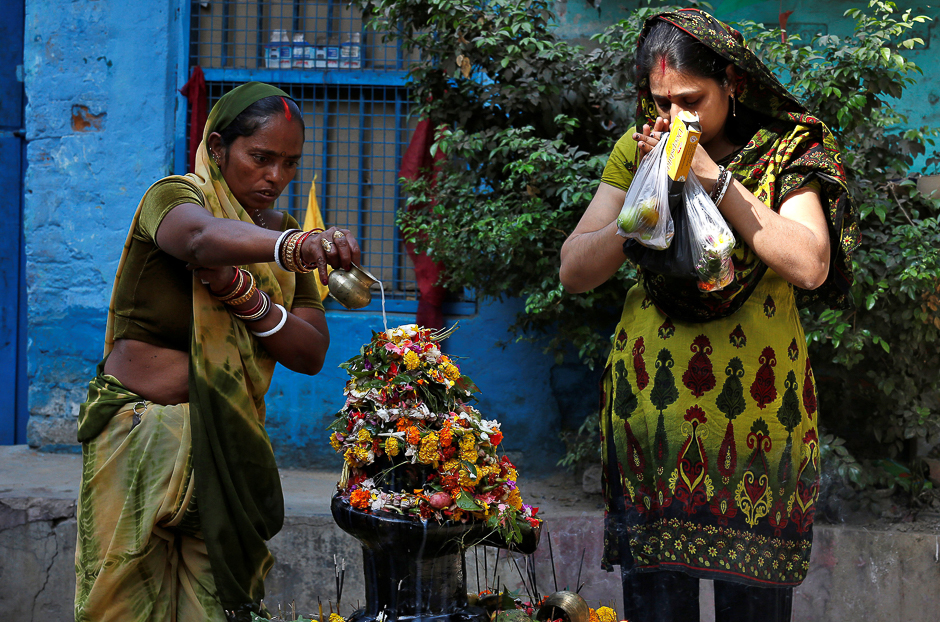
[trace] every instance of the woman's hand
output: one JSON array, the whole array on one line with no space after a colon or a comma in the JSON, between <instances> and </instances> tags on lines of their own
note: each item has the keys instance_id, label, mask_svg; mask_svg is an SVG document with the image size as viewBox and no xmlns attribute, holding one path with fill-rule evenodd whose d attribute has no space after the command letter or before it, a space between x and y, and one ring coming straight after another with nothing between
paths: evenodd
<instances>
[{"instance_id":1,"label":"woman's hand","mask_svg":"<svg viewBox=\"0 0 940 622\"><path fill-rule=\"evenodd\" d=\"M359 264L361 257L361 252L357 242L348 229L342 229L332 227L320 233L308 237L301 248L301 259L309 265L316 264L322 285L328 285L328 275L327 266L349 270L352 263Z\"/></svg>"},{"instance_id":2,"label":"woman's hand","mask_svg":"<svg viewBox=\"0 0 940 622\"><path fill-rule=\"evenodd\" d=\"M194 272L203 284L207 286L214 295L222 294L232 289L235 284L237 274L237 270L234 266L204 267L198 266L191 264L187 264L186 268Z\"/></svg>"},{"instance_id":3,"label":"woman's hand","mask_svg":"<svg viewBox=\"0 0 940 622\"><path fill-rule=\"evenodd\" d=\"M644 125L641 132L637 132L633 134L633 138L637 142L641 157L644 157L653 150L660 141L663 132L668 132L670 125L668 118L658 117L651 128L648 123Z\"/></svg>"}]
</instances>

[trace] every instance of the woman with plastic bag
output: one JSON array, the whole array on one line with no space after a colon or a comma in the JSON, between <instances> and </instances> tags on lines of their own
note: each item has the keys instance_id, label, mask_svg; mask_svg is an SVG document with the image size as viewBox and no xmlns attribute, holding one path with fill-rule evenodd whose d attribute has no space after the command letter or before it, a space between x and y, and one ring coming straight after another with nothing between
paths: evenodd
<instances>
[{"instance_id":1,"label":"woman with plastic bag","mask_svg":"<svg viewBox=\"0 0 940 622\"><path fill-rule=\"evenodd\" d=\"M638 125L617 142L592 202L561 250L561 281L569 292L586 292L611 278L626 259L617 220L638 164L683 110L698 114L702 133L690 167L734 233L733 280L720 291L703 291L696 279L670 277L639 267L639 283L628 291L603 381L601 414L607 521L604 564L622 566L626 618L632 622L699 620L698 579L715 579L716 620L790 620L793 587L804 581L809 564L819 473L816 392L797 307L817 301L835 308L849 304L850 254L860 240L856 212L848 196L840 154L830 131L792 96L746 46L740 34L699 9L688 9L654 16L645 23L637 55Z\"/></svg>"}]
</instances>

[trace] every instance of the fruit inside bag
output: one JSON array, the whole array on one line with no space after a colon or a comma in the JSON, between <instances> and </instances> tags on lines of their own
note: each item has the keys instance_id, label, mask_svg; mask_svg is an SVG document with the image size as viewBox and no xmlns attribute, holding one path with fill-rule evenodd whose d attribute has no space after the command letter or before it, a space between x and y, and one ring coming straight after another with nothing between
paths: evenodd
<instances>
[{"instance_id":1,"label":"fruit inside bag","mask_svg":"<svg viewBox=\"0 0 940 622\"><path fill-rule=\"evenodd\" d=\"M668 179L666 169L665 146L665 133L659 142L650 153L641 160L638 169L628 190L618 218L618 234L651 249L665 249L669 247L674 235L673 219L669 209L668 194Z\"/></svg>"},{"instance_id":2,"label":"fruit inside bag","mask_svg":"<svg viewBox=\"0 0 940 622\"><path fill-rule=\"evenodd\" d=\"M691 254L699 280L699 289L703 291L717 291L726 287L733 281L734 273L731 255L735 245L734 235L715 204L691 171L683 192L684 208L688 230Z\"/></svg>"}]
</instances>

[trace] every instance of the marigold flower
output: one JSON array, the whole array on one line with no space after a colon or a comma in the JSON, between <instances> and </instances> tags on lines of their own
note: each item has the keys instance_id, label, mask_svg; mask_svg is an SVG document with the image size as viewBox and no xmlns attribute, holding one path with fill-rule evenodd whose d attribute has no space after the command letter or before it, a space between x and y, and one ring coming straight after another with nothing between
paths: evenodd
<instances>
[{"instance_id":1,"label":"marigold flower","mask_svg":"<svg viewBox=\"0 0 940 622\"><path fill-rule=\"evenodd\" d=\"M450 363L445 363L442 367L442 371L447 378L455 382L461 378L461 374L458 368L454 365Z\"/></svg>"},{"instance_id":2,"label":"marigold flower","mask_svg":"<svg viewBox=\"0 0 940 622\"><path fill-rule=\"evenodd\" d=\"M399 445L398 440L394 437L388 437L385 442L384 447L386 452L389 457L396 457L399 453Z\"/></svg>"},{"instance_id":3,"label":"marigold flower","mask_svg":"<svg viewBox=\"0 0 940 622\"><path fill-rule=\"evenodd\" d=\"M618 622L618 617L615 611L610 607L604 606L597 609L596 612L599 622Z\"/></svg>"},{"instance_id":4,"label":"marigold flower","mask_svg":"<svg viewBox=\"0 0 940 622\"><path fill-rule=\"evenodd\" d=\"M471 488L475 487L478 478L471 474L469 470L465 469L460 469L459 474L460 478L459 483L461 487Z\"/></svg>"},{"instance_id":5,"label":"marigold flower","mask_svg":"<svg viewBox=\"0 0 940 622\"><path fill-rule=\"evenodd\" d=\"M441 431L439 437L441 446L447 448L452 444L453 434L450 422L447 422Z\"/></svg>"},{"instance_id":6,"label":"marigold flower","mask_svg":"<svg viewBox=\"0 0 940 622\"><path fill-rule=\"evenodd\" d=\"M420 462L427 464L435 464L438 460L438 435L432 432L426 435L421 441L418 458Z\"/></svg>"},{"instance_id":7,"label":"marigold flower","mask_svg":"<svg viewBox=\"0 0 940 622\"><path fill-rule=\"evenodd\" d=\"M404 355L403 361L407 370L414 370L420 366L420 360L418 356L415 352L411 350L407 350Z\"/></svg>"},{"instance_id":8,"label":"marigold flower","mask_svg":"<svg viewBox=\"0 0 940 622\"><path fill-rule=\"evenodd\" d=\"M342 444L338 437L337 432L333 432L330 437L330 443L334 450L338 452L342 449Z\"/></svg>"},{"instance_id":9,"label":"marigold flower","mask_svg":"<svg viewBox=\"0 0 940 622\"><path fill-rule=\"evenodd\" d=\"M406 442L412 445L417 445L420 441L420 433L417 427L412 426L407 429L406 436Z\"/></svg>"},{"instance_id":10,"label":"marigold flower","mask_svg":"<svg viewBox=\"0 0 940 622\"><path fill-rule=\"evenodd\" d=\"M445 462L442 468L442 471L454 471L459 468L460 464L459 460L449 460Z\"/></svg>"},{"instance_id":11,"label":"marigold flower","mask_svg":"<svg viewBox=\"0 0 940 622\"><path fill-rule=\"evenodd\" d=\"M521 496L518 489L514 489L509 494L506 499L506 503L513 507L517 511L521 511L523 503ZM597 622L596 620L593 622Z\"/></svg>"},{"instance_id":12,"label":"marigold flower","mask_svg":"<svg viewBox=\"0 0 940 622\"><path fill-rule=\"evenodd\" d=\"M460 459L465 460L472 463L476 461L477 456L474 437L470 434L464 434L460 439L459 445L460 447Z\"/></svg>"},{"instance_id":13,"label":"marigold flower","mask_svg":"<svg viewBox=\"0 0 940 622\"><path fill-rule=\"evenodd\" d=\"M328 622L344 622L347 620L336 612L332 613L331 612Z\"/></svg>"},{"instance_id":14,"label":"marigold flower","mask_svg":"<svg viewBox=\"0 0 940 622\"><path fill-rule=\"evenodd\" d=\"M353 491L350 497L350 503L354 508L362 510L366 509L370 506L371 498L369 491L362 489L358 489Z\"/></svg>"},{"instance_id":15,"label":"marigold flower","mask_svg":"<svg viewBox=\"0 0 940 622\"><path fill-rule=\"evenodd\" d=\"M362 428L358 433L358 441L364 443L370 443L372 440L372 436L370 432L366 428Z\"/></svg>"},{"instance_id":16,"label":"marigold flower","mask_svg":"<svg viewBox=\"0 0 940 622\"><path fill-rule=\"evenodd\" d=\"M406 417L401 417L396 422L396 431L403 431L408 429L412 425L412 421Z\"/></svg>"},{"instance_id":17,"label":"marigold flower","mask_svg":"<svg viewBox=\"0 0 940 622\"><path fill-rule=\"evenodd\" d=\"M597 613L594 608L589 608L589 622L599 622L599 618Z\"/></svg>"}]
</instances>

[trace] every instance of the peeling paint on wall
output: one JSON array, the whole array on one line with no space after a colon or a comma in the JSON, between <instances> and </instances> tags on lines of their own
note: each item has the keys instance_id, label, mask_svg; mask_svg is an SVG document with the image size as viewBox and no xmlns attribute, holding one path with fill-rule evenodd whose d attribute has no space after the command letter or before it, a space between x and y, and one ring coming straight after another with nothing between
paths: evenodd
<instances>
[{"instance_id":1,"label":"peeling paint on wall","mask_svg":"<svg viewBox=\"0 0 940 622\"><path fill-rule=\"evenodd\" d=\"M81 132L92 131L100 131L103 129L104 121L107 115L104 111L96 115L91 113L88 107L80 104L72 105L71 114L71 126L73 130Z\"/></svg>"}]
</instances>

